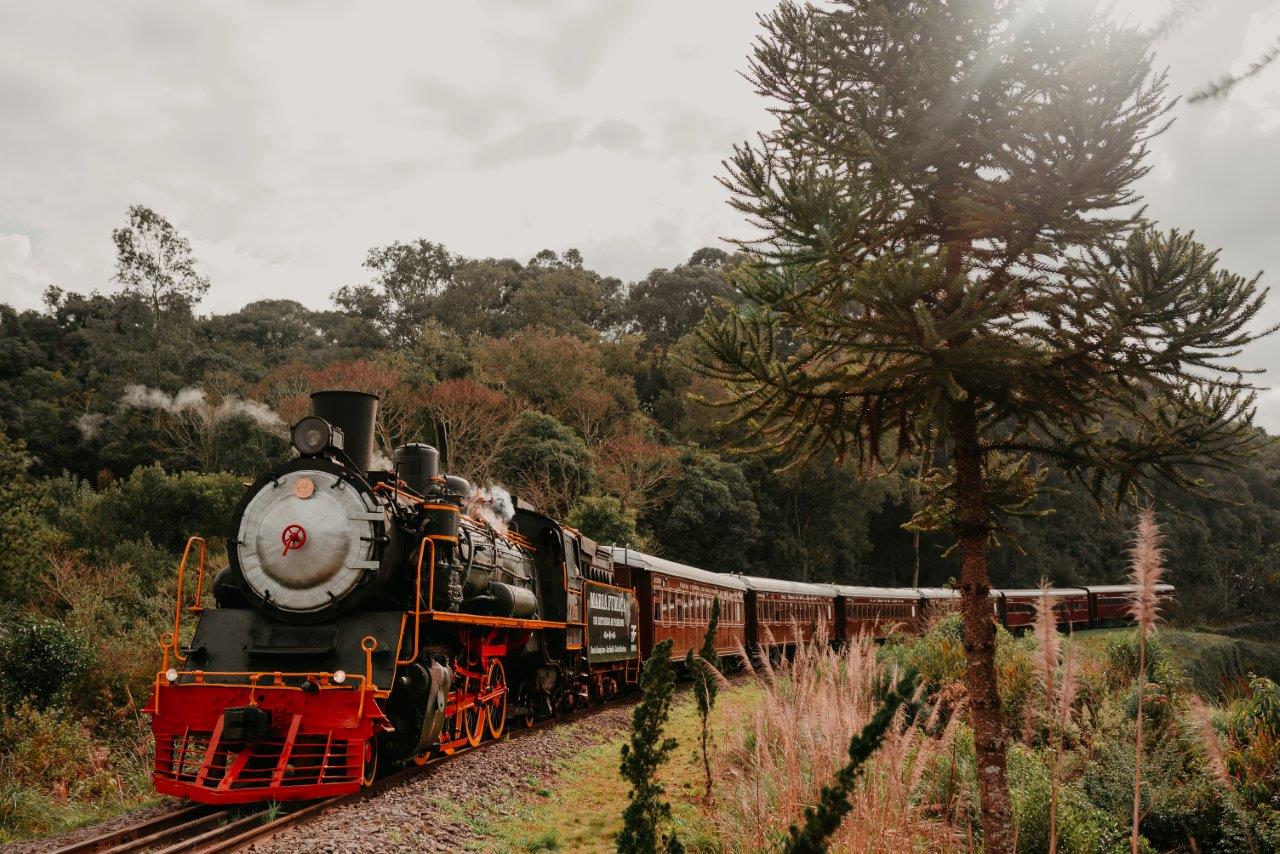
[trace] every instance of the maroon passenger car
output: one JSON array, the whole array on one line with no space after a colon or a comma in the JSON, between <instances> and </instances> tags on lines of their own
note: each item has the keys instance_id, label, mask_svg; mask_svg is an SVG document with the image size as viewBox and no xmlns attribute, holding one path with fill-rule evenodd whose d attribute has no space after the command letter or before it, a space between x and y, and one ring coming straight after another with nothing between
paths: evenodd
<instances>
[{"instance_id":1,"label":"maroon passenger car","mask_svg":"<svg viewBox=\"0 0 1280 854\"><path fill-rule=\"evenodd\" d=\"M639 603L641 657L648 657L654 645L668 638L673 639L672 660L682 660L690 649L700 649L710 619L712 601L720 600L720 615L716 637L717 654L723 657L735 657L746 648L744 594L747 586L736 576L703 570L625 548L613 547L614 567L627 571Z\"/></svg>"},{"instance_id":2,"label":"maroon passenger car","mask_svg":"<svg viewBox=\"0 0 1280 854\"><path fill-rule=\"evenodd\" d=\"M861 635L881 638L896 630L910 632L915 631L918 619L919 599L914 590L840 585L832 585L836 598L836 638L845 642Z\"/></svg>"},{"instance_id":3,"label":"maroon passenger car","mask_svg":"<svg viewBox=\"0 0 1280 854\"><path fill-rule=\"evenodd\" d=\"M1037 588L1025 589L1006 589L997 591L1001 599L1002 621L1007 629L1014 632L1024 630L1034 623L1042 591ZM1084 588L1053 588L1046 592L1052 603L1058 626L1089 626L1090 615L1089 592Z\"/></svg>"},{"instance_id":4,"label":"maroon passenger car","mask_svg":"<svg viewBox=\"0 0 1280 854\"><path fill-rule=\"evenodd\" d=\"M746 624L747 648L754 652L758 646L783 649L793 647L799 642L810 642L817 636L821 627L823 636L829 640L837 640L834 607L834 596L831 586L748 576L735 576L745 584Z\"/></svg>"}]
</instances>

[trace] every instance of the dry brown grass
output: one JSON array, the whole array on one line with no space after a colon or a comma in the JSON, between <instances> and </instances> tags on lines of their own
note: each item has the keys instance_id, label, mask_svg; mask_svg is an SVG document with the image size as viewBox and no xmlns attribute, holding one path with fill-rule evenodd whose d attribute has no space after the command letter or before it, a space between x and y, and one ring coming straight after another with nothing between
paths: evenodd
<instances>
[{"instance_id":1,"label":"dry brown grass","mask_svg":"<svg viewBox=\"0 0 1280 854\"><path fill-rule=\"evenodd\" d=\"M727 742L721 755L715 823L721 840L731 840L735 851L774 850L791 824L799 821L806 806L816 803L822 787L846 761L850 739L861 730L878 708L877 691L895 678L876 662L876 644L863 637L838 653L823 641L800 648L793 662L762 666L763 701L726 722ZM852 809L831 842L831 851L853 852L952 851L967 847L953 827L936 817L939 808L917 803L913 797L931 760L951 749L955 726L939 727L935 720L904 727L901 716L863 772L852 799ZM941 728L939 737L924 734Z\"/></svg>"}]
</instances>

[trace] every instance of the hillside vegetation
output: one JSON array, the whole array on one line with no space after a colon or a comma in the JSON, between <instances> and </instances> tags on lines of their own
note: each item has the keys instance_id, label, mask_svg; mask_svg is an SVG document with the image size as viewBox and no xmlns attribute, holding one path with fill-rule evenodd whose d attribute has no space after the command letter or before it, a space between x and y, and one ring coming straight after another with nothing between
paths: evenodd
<instances>
[{"instance_id":1,"label":"hillside vegetation","mask_svg":"<svg viewBox=\"0 0 1280 854\"><path fill-rule=\"evenodd\" d=\"M807 649L793 663L751 675L724 689L713 717L713 799L702 799L697 715L691 695L676 702L666 733L679 743L661 778L673 807L670 828L689 852L776 851L800 813L843 760L849 738L870 716L886 676L905 667L918 667L926 680L864 772L830 849L845 852L970 852L977 832L977 784L972 739L964 714L959 621L950 617L919 639L898 637L879 647L862 642L841 653ZM1214 695L1203 717L1197 713L1198 673L1208 673L1218 660L1212 651L1226 640L1209 632L1165 629L1153 647L1144 743L1153 769L1144 799L1142 851L1258 852L1280 845L1279 779L1273 757L1280 691L1270 679L1254 678L1252 688ZM1133 767L1135 636L1131 628L1080 634L1066 641L1079 670L1059 763L1059 852L1126 852ZM514 803L467 805L484 840L472 847L490 852L613 851L626 787L615 771L621 739L588 747ZM1009 752L1019 852L1037 854L1048 850L1054 745L1046 716L1036 640L1000 634L1001 696L1014 743ZM1205 719L1215 735L1207 742Z\"/></svg>"},{"instance_id":2,"label":"hillside vegetation","mask_svg":"<svg viewBox=\"0 0 1280 854\"><path fill-rule=\"evenodd\" d=\"M226 561L221 538L246 481L288 454L287 426L307 411L307 393L324 387L369 390L382 395L378 440L382 454L405 441L436 441L438 423L448 429L450 468L484 486L501 486L564 518L601 541L627 543L710 569L818 581L896 585L911 584L917 554L912 535L900 527L913 513L912 492L902 473L862 481L827 455L782 472L768 455L741 457L724 451L733 437L697 398L716 399L719 388L685 367L694 324L731 294L724 272L742 259L711 248L630 284L591 271L576 251L545 251L528 260L462 258L425 239L371 249L368 281L339 289L326 310L280 300L254 302L231 314L201 314L198 301L208 288L185 241L155 213L134 208L120 231L155 235L191 263L156 280L137 275L137 258L122 250L116 280L89 294L51 288L40 311L0 307L0 822L3 835L43 834L137 803L149 795L144 704L157 660L156 639L170 618L177 558L188 535L208 537L214 568ZM1280 534L1280 451L1273 446L1236 474L1212 474L1212 485L1236 504L1172 495L1161 498L1183 515L1166 514L1168 562L1185 621L1250 625L1276 620ZM1017 521L992 560L998 585L1031 585L1043 575L1060 585L1121 579L1128 518L1103 512L1075 488L1049 479L1060 490L1037 500L1054 514ZM925 535L920 546L920 584L943 584L956 573L946 537ZM1225 640L1223 665L1238 680L1254 669L1252 640Z\"/></svg>"}]
</instances>

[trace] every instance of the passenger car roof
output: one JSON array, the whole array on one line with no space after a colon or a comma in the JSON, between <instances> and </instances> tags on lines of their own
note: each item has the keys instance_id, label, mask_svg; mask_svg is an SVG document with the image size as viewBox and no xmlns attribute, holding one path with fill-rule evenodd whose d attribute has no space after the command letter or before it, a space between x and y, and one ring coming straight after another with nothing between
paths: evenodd
<instances>
[{"instance_id":1,"label":"passenger car roof","mask_svg":"<svg viewBox=\"0 0 1280 854\"><path fill-rule=\"evenodd\" d=\"M833 586L828 584L813 584L786 580L738 575L747 588L754 591L773 592L826 597L831 598L835 595Z\"/></svg>"},{"instance_id":2,"label":"passenger car roof","mask_svg":"<svg viewBox=\"0 0 1280 854\"><path fill-rule=\"evenodd\" d=\"M831 585L837 595L845 597L872 597L897 599L914 601L918 599L919 595L915 590L908 588L889 588L843 585Z\"/></svg>"},{"instance_id":3,"label":"passenger car roof","mask_svg":"<svg viewBox=\"0 0 1280 854\"><path fill-rule=\"evenodd\" d=\"M1137 589L1135 585L1085 585L1085 589L1092 593L1101 594L1110 594L1129 593L1133 592ZM1157 591L1163 593L1171 592L1175 589L1173 585L1161 583L1155 586Z\"/></svg>"},{"instance_id":4,"label":"passenger car roof","mask_svg":"<svg viewBox=\"0 0 1280 854\"><path fill-rule=\"evenodd\" d=\"M632 549L615 546L611 548L614 562L618 564L662 573L670 576L712 585L716 585L736 590L745 590L746 586L736 574L712 572L643 553Z\"/></svg>"},{"instance_id":5,"label":"passenger car roof","mask_svg":"<svg viewBox=\"0 0 1280 854\"><path fill-rule=\"evenodd\" d=\"M1068 587L1048 589L1048 595L1052 598L1057 598L1069 596L1079 596L1086 594L1086 587ZM1017 598L1038 598L1042 591L1038 588L1024 588L1020 589L1002 589L997 592Z\"/></svg>"}]
</instances>

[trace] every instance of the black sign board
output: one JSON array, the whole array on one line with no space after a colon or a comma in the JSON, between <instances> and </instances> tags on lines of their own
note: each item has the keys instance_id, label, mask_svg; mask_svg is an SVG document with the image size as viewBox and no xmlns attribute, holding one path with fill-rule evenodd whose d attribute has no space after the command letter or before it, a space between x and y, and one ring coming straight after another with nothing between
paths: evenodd
<instances>
[{"instance_id":1,"label":"black sign board","mask_svg":"<svg viewBox=\"0 0 1280 854\"><path fill-rule=\"evenodd\" d=\"M605 662L632 659L638 657L638 606L633 593L628 590L588 582L585 586L587 605L587 656L591 662Z\"/></svg>"}]
</instances>

